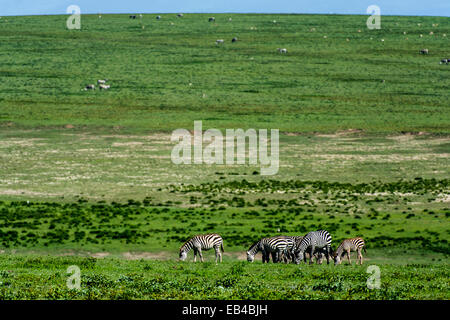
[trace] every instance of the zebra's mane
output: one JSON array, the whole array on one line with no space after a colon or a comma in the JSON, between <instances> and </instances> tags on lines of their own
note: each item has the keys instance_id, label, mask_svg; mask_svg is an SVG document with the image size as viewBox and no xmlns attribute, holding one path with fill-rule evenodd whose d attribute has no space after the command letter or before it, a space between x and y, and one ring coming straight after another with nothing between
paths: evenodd
<instances>
[{"instance_id":1,"label":"zebra's mane","mask_svg":"<svg viewBox=\"0 0 450 320\"><path fill-rule=\"evenodd\" d=\"M189 243L192 241L195 236L193 236L183 244L180 248L180 252L183 251L183 250L188 244ZM189 250L191 249L190 247Z\"/></svg>"},{"instance_id":2,"label":"zebra's mane","mask_svg":"<svg viewBox=\"0 0 450 320\"><path fill-rule=\"evenodd\" d=\"M250 252L254 250L258 245L261 241L262 240L259 240L257 241L251 245L249 249L246 251Z\"/></svg>"}]
</instances>

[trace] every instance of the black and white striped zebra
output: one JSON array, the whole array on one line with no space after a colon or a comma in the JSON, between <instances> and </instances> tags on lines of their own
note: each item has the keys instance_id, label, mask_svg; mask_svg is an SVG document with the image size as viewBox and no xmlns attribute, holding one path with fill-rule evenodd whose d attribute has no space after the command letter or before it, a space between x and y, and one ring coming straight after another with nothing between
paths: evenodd
<instances>
[{"instance_id":1,"label":"black and white striped zebra","mask_svg":"<svg viewBox=\"0 0 450 320\"><path fill-rule=\"evenodd\" d=\"M348 259L349 264L351 264L350 253L352 251L356 251L357 253L357 265L358 263L358 259L360 263L362 266L363 260L363 256L362 258L361 250L365 250L363 251L366 252L364 239L360 237L356 237L356 238L347 239L343 241L342 242L338 247L333 255L335 264L336 265L340 264L343 261L341 260L346 254Z\"/></svg>"},{"instance_id":2,"label":"black and white striped zebra","mask_svg":"<svg viewBox=\"0 0 450 320\"><path fill-rule=\"evenodd\" d=\"M289 261L289 260L293 262L295 261L295 249L300 243L303 238L303 236L286 236L286 237L291 239L293 243L292 246L288 246L286 250L282 252L282 257L284 261L285 262Z\"/></svg>"},{"instance_id":3,"label":"black and white striped zebra","mask_svg":"<svg viewBox=\"0 0 450 320\"><path fill-rule=\"evenodd\" d=\"M331 246L332 238L328 231L324 230L319 230L310 232L304 236L299 245L294 248L295 256L295 263L299 264L301 260L305 260L305 253L308 252L310 256L310 264L314 263L313 262L314 253L317 251L322 251L325 253L328 265L329 263L331 252Z\"/></svg>"},{"instance_id":4,"label":"black and white striped zebra","mask_svg":"<svg viewBox=\"0 0 450 320\"><path fill-rule=\"evenodd\" d=\"M290 236L292 237L294 241L294 245L290 252L286 255L289 260L292 260L293 263L295 263L295 257L301 242L303 240L304 236ZM326 250L325 252L324 248L319 248L321 249L316 248L314 253L314 257L316 260L318 264L322 264L323 260L326 255ZM305 252L305 258L309 260L310 257L308 252Z\"/></svg>"},{"instance_id":5,"label":"black and white striped zebra","mask_svg":"<svg viewBox=\"0 0 450 320\"><path fill-rule=\"evenodd\" d=\"M274 263L281 262L282 254L291 251L294 245L294 241L292 237L286 236L275 236L273 237L263 238L252 245L247 252L247 261L253 262L255 256L258 252L262 252L262 262L264 263L270 261L270 255L272 255L272 259Z\"/></svg>"},{"instance_id":6,"label":"black and white striped zebra","mask_svg":"<svg viewBox=\"0 0 450 320\"><path fill-rule=\"evenodd\" d=\"M194 262L196 262L196 257L198 253L202 262L204 261L203 259L202 250L208 250L214 248L215 250L215 254L216 258L215 262L217 262L220 257L220 262L222 262L222 252L224 252L223 244L223 240L221 236L217 234L207 234L205 235L197 235L193 237L184 244L180 249L179 257L183 262L187 257L188 252L192 249L194 252Z\"/></svg>"}]
</instances>

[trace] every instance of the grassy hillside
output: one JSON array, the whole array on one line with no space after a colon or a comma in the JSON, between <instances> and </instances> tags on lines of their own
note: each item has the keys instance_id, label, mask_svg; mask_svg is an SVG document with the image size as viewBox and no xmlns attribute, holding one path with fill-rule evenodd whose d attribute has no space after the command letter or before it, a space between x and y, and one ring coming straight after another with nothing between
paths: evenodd
<instances>
[{"instance_id":1,"label":"grassy hillside","mask_svg":"<svg viewBox=\"0 0 450 320\"><path fill-rule=\"evenodd\" d=\"M277 128L283 131L308 132L332 132L343 129L356 128L371 132L428 131L438 133L449 133L449 114L448 103L449 67L438 63L449 54L450 18L434 17L383 17L381 30L367 30L366 16L276 15L217 14L215 24L207 21L209 15L188 14L181 18L172 15L162 15L162 20L155 20L156 15L145 14L142 19L131 20L125 15L82 15L81 30L65 30L66 16L3 17L0 21L0 104L0 122L4 126L38 128L71 125L78 127L107 128L120 127L126 131L141 132L188 127L201 116L205 126L219 128ZM102 77L110 80L111 91L84 92L80 89ZM418 54L421 48L428 48L431 53L426 56ZM286 56L278 53L276 48L288 48ZM224 45L215 45L216 39L225 39ZM239 42L231 43L232 37L237 37Z\"/></svg>"}]
</instances>

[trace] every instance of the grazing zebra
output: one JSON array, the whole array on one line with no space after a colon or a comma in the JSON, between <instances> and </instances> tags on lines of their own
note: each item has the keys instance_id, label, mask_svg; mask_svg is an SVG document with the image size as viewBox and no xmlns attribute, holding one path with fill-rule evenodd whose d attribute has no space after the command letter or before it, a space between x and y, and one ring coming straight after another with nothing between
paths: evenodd
<instances>
[{"instance_id":1,"label":"grazing zebra","mask_svg":"<svg viewBox=\"0 0 450 320\"><path fill-rule=\"evenodd\" d=\"M292 237L294 241L294 245L291 250L290 252L287 252L286 257L287 259L292 260L293 263L295 263L296 250L298 253L298 246L299 248L301 242L304 237L302 236L292 236ZM325 248L317 249L316 247L314 254L314 259L315 257L318 264L322 264L323 260L323 259L326 255L326 250L323 249ZM308 252L305 252L305 258L307 259L311 258Z\"/></svg>"},{"instance_id":2,"label":"grazing zebra","mask_svg":"<svg viewBox=\"0 0 450 320\"><path fill-rule=\"evenodd\" d=\"M305 251L309 249L310 260L310 264L314 263L313 262L313 256L317 249L324 249L326 256L327 260L327 264L329 264L329 260L331 252L331 246L332 238L330 234L325 230L314 231L310 232L304 236L299 245L294 249L295 253L295 263L299 264L302 259L306 262Z\"/></svg>"},{"instance_id":3,"label":"grazing zebra","mask_svg":"<svg viewBox=\"0 0 450 320\"><path fill-rule=\"evenodd\" d=\"M204 261L203 259L202 250L208 250L214 247L215 251L216 258L215 262L217 262L220 257L220 262L222 262L222 252L224 252L223 244L223 240L221 236L217 234L208 234L206 235L197 235L193 237L184 244L180 249L179 258L183 261L185 260L189 251L193 248L194 254L194 262L196 262L196 257L198 253L202 262Z\"/></svg>"},{"instance_id":4,"label":"grazing zebra","mask_svg":"<svg viewBox=\"0 0 450 320\"><path fill-rule=\"evenodd\" d=\"M280 261L282 257L283 253L291 251L294 244L292 237L286 236L276 236L274 237L264 238L258 241L251 246L247 252L247 261L253 262L256 254L260 251L262 252L262 262L265 263L270 261L270 255L272 255L272 259L275 264Z\"/></svg>"},{"instance_id":5,"label":"grazing zebra","mask_svg":"<svg viewBox=\"0 0 450 320\"><path fill-rule=\"evenodd\" d=\"M363 262L363 256L362 258L361 250L363 249L366 254L365 243L362 237L355 237L357 238L347 239L343 241L342 242L337 249L334 254L334 261L336 266L342 262L341 258L342 259L346 254L350 265L351 264L350 253L352 251L356 251L358 256L357 258L360 262L361 266ZM358 260L357 263L358 265Z\"/></svg>"},{"instance_id":6,"label":"grazing zebra","mask_svg":"<svg viewBox=\"0 0 450 320\"><path fill-rule=\"evenodd\" d=\"M293 263L295 260L295 248L299 246L301 241L303 238L303 236L287 236L292 239L293 243L292 247L289 247L289 250L287 250L284 252L283 253L283 257L286 263L286 259L289 260L291 260Z\"/></svg>"}]
</instances>

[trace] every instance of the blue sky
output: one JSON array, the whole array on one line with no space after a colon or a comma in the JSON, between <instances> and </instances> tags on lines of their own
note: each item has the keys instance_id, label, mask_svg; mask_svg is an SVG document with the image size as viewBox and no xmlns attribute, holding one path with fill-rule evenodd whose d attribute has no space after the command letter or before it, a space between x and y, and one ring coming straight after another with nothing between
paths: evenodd
<instances>
[{"instance_id":1,"label":"blue sky","mask_svg":"<svg viewBox=\"0 0 450 320\"><path fill-rule=\"evenodd\" d=\"M81 9L81 13L154 13L177 12L187 13L191 12L206 13L235 12L276 13L316 13L365 14L368 6L374 4L380 6L382 15L411 15L450 16L450 0L325 0L0 0L0 16L13 15L60 14L65 14L68 6L72 4L78 5Z\"/></svg>"}]
</instances>

